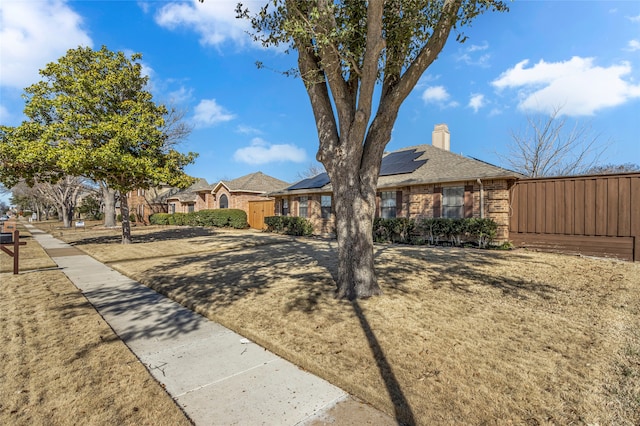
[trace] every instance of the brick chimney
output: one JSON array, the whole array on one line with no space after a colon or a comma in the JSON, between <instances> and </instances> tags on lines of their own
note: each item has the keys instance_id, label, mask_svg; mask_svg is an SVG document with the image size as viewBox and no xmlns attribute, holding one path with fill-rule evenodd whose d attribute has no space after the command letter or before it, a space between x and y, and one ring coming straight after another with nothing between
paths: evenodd
<instances>
[{"instance_id":1,"label":"brick chimney","mask_svg":"<svg viewBox=\"0 0 640 426\"><path fill-rule=\"evenodd\" d=\"M432 145L435 147L449 151L450 151L450 135L448 127L446 124L436 124L432 133Z\"/></svg>"}]
</instances>

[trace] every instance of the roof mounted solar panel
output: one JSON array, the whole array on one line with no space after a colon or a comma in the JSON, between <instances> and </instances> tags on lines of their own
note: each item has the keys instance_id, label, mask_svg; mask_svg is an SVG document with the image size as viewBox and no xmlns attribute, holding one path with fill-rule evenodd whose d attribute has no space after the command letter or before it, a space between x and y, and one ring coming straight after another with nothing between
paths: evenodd
<instances>
[{"instance_id":1,"label":"roof mounted solar panel","mask_svg":"<svg viewBox=\"0 0 640 426\"><path fill-rule=\"evenodd\" d=\"M394 152L387 155L382 160L380 172L379 176L387 176L391 175L411 173L426 163L428 160L417 160L424 152L417 152L417 148L412 150L409 150Z\"/></svg>"},{"instance_id":2,"label":"roof mounted solar panel","mask_svg":"<svg viewBox=\"0 0 640 426\"><path fill-rule=\"evenodd\" d=\"M301 189L312 189L321 188L331 181L330 180L326 172L313 177L305 179L289 187L288 190Z\"/></svg>"}]
</instances>

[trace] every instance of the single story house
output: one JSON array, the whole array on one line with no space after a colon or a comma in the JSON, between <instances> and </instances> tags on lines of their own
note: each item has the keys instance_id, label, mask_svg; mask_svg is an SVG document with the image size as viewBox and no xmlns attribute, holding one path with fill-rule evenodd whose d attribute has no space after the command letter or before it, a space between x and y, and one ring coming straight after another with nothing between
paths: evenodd
<instances>
[{"instance_id":1,"label":"single story house","mask_svg":"<svg viewBox=\"0 0 640 426\"><path fill-rule=\"evenodd\" d=\"M510 203L510 191L516 181L524 176L515 172L475 159L462 156L450 151L450 134L446 124L438 124L432 134L432 144L419 145L384 154L378 184L376 216L386 218L400 217L413 218L435 218L439 217L456 218L492 218L498 225L497 241L506 241L509 235ZM332 205L332 188L327 173L303 180L282 190L269 193L275 200L276 215L286 215L306 217L313 223L314 233L320 235L335 234L335 221Z\"/></svg>"},{"instance_id":2,"label":"single story house","mask_svg":"<svg viewBox=\"0 0 640 426\"><path fill-rule=\"evenodd\" d=\"M249 213L249 201L257 201L266 200L267 194L284 188L290 185L289 183L270 176L259 171L231 180L219 182L212 187L211 192L214 208L225 208L240 209Z\"/></svg>"},{"instance_id":3,"label":"single story house","mask_svg":"<svg viewBox=\"0 0 640 426\"><path fill-rule=\"evenodd\" d=\"M212 209L224 208L241 209L249 214L249 201L268 200L267 193L290 185L286 182L260 172L256 172L231 180L223 180L214 185L209 185L205 179L200 178L190 187L167 198L168 213L184 213Z\"/></svg>"},{"instance_id":4,"label":"single story house","mask_svg":"<svg viewBox=\"0 0 640 426\"><path fill-rule=\"evenodd\" d=\"M173 194L165 200L168 206L167 212L171 214L178 213L186 213L214 208L210 195L211 187L204 178L198 178L195 183L186 189Z\"/></svg>"}]
</instances>

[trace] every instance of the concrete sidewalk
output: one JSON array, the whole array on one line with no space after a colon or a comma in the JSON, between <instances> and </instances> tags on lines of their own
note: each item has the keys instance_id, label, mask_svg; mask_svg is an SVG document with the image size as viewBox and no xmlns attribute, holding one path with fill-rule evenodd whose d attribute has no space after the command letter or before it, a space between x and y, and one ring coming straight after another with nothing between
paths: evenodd
<instances>
[{"instance_id":1,"label":"concrete sidewalk","mask_svg":"<svg viewBox=\"0 0 640 426\"><path fill-rule=\"evenodd\" d=\"M396 424L390 417L354 400L342 390L288 362L237 334L197 314L99 262L75 248L27 224L34 238L46 251L68 277L82 292L118 335L197 425L247 425Z\"/></svg>"}]
</instances>

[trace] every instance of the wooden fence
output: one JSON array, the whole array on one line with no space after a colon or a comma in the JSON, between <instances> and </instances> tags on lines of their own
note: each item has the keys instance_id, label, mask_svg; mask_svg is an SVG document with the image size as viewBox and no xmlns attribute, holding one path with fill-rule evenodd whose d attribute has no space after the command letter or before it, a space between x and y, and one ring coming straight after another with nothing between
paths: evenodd
<instances>
[{"instance_id":1,"label":"wooden fence","mask_svg":"<svg viewBox=\"0 0 640 426\"><path fill-rule=\"evenodd\" d=\"M270 216L274 216L275 208L275 200L267 200L265 201L248 201L248 223L251 228L263 230L265 227L264 218Z\"/></svg>"},{"instance_id":2,"label":"wooden fence","mask_svg":"<svg viewBox=\"0 0 640 426\"><path fill-rule=\"evenodd\" d=\"M542 250L567 252L640 261L640 173L626 173L624 174L563 177L553 178L523 179L517 182L512 189L510 227L509 239L516 245Z\"/></svg>"}]
</instances>

